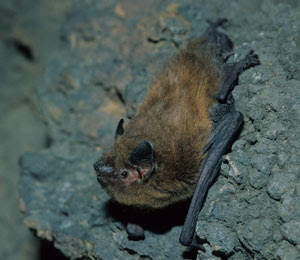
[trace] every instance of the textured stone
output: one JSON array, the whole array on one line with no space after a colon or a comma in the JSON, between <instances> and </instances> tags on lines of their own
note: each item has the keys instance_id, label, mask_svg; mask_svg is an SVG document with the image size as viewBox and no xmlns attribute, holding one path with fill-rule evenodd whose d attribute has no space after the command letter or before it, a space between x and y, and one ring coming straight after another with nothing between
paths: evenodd
<instances>
[{"instance_id":1,"label":"textured stone","mask_svg":"<svg viewBox=\"0 0 300 260\"><path fill-rule=\"evenodd\" d=\"M300 245L300 221L298 220L293 220L289 222L282 225L281 227L281 231L285 239L289 241L290 243Z\"/></svg>"},{"instance_id":2,"label":"textured stone","mask_svg":"<svg viewBox=\"0 0 300 260\"><path fill-rule=\"evenodd\" d=\"M244 114L245 122L244 128L229 154L224 159L220 175L210 189L197 224L197 232L204 242L206 253L198 252L198 259L297 259L298 248L292 244L298 241L296 229L291 232L292 223L299 223L299 171L300 159L299 74L299 63L297 54L299 21L298 17L299 7L298 0L280 4L275 1L242 1L238 3L223 1L197 2L188 0L176 3L169 1L162 3L158 1L123 1L73 1L68 8L68 14L60 28L62 42L59 49L52 53L47 69L37 88L38 104L49 128L51 144L45 151L23 155L21 162L20 192L26 225L37 232L38 236L54 241L56 247L71 258L131 259L169 259L196 258L197 252L181 246L178 240L188 205L183 205L160 212L142 212L113 204L97 183L92 168L93 163L112 142L115 128L120 118L130 119L143 99L149 82L160 65L180 46L185 45L189 39L201 35L207 26L206 20L225 16L230 21L221 28L234 40L236 54L229 58L233 61L240 58L252 48L259 56L261 65L246 71L240 77L240 83L233 92L237 110ZM135 221L145 227L145 241L128 241L124 225L129 221Z\"/></svg>"},{"instance_id":3,"label":"textured stone","mask_svg":"<svg viewBox=\"0 0 300 260\"><path fill-rule=\"evenodd\" d=\"M298 260L300 257L300 251L298 250L293 246L289 243L285 241L281 242L283 243L280 243L278 248L276 251L276 255L279 259L286 260Z\"/></svg>"},{"instance_id":4,"label":"textured stone","mask_svg":"<svg viewBox=\"0 0 300 260\"><path fill-rule=\"evenodd\" d=\"M270 180L267 190L268 190L268 193L273 199L278 200L279 200L284 193L287 192L294 186L294 182L296 177L294 174L289 174L281 172L276 172L272 177Z\"/></svg>"},{"instance_id":5,"label":"textured stone","mask_svg":"<svg viewBox=\"0 0 300 260\"><path fill-rule=\"evenodd\" d=\"M278 212L280 217L284 222L288 222L294 219L299 219L300 213L300 201L299 192L298 194L292 193L287 193L282 196L282 198L281 202L279 206Z\"/></svg>"},{"instance_id":6,"label":"textured stone","mask_svg":"<svg viewBox=\"0 0 300 260\"><path fill-rule=\"evenodd\" d=\"M235 233L231 231L231 230L220 223L209 223L209 224L198 222L197 229L200 230L198 234L202 239L206 239L212 248L214 252L221 252L225 254L226 255L228 255L233 252L234 248L237 243L237 237Z\"/></svg>"},{"instance_id":7,"label":"textured stone","mask_svg":"<svg viewBox=\"0 0 300 260\"><path fill-rule=\"evenodd\" d=\"M251 186L257 189L259 189L265 186L268 180L269 175L263 172L261 172L255 169L254 169L249 172L249 182Z\"/></svg>"},{"instance_id":8,"label":"textured stone","mask_svg":"<svg viewBox=\"0 0 300 260\"><path fill-rule=\"evenodd\" d=\"M256 219L251 221L244 227L243 225L239 231L238 229L238 234L239 238L248 249L253 252L255 251L259 251L263 250L267 243L270 243L272 236L273 232L272 227L273 224L271 220L267 219L264 219L260 220Z\"/></svg>"}]
</instances>

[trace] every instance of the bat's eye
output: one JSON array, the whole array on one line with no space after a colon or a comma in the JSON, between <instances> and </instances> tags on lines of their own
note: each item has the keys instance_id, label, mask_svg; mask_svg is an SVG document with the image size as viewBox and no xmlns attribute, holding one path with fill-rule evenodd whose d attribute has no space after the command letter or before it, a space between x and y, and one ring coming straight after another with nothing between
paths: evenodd
<instances>
[{"instance_id":1,"label":"bat's eye","mask_svg":"<svg viewBox=\"0 0 300 260\"><path fill-rule=\"evenodd\" d=\"M128 171L124 170L121 171L121 175L123 178L127 178L129 174Z\"/></svg>"}]
</instances>

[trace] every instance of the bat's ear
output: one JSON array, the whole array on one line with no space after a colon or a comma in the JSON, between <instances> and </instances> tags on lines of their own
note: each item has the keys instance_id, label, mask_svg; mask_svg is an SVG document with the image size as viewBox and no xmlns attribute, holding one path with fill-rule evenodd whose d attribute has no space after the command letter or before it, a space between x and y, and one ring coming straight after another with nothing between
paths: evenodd
<instances>
[{"instance_id":1,"label":"bat's ear","mask_svg":"<svg viewBox=\"0 0 300 260\"><path fill-rule=\"evenodd\" d=\"M144 140L146 141L141 142L133 151L129 157L128 162L132 167L136 168L139 172L141 177L145 175L148 175L154 172L154 146L150 141ZM143 163L148 163L152 166L150 166L150 170L147 171L147 173L141 175L141 170L140 165Z\"/></svg>"},{"instance_id":2,"label":"bat's ear","mask_svg":"<svg viewBox=\"0 0 300 260\"><path fill-rule=\"evenodd\" d=\"M120 119L120 120L117 127L115 134L115 140L116 140L118 136L122 135L124 132L123 124L124 120L122 119Z\"/></svg>"}]
</instances>

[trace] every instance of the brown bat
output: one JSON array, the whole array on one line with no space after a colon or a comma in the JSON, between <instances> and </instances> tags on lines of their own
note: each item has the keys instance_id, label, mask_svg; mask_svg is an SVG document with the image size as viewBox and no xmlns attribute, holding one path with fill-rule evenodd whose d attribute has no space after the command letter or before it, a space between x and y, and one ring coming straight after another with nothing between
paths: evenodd
<instances>
[{"instance_id":1,"label":"brown bat","mask_svg":"<svg viewBox=\"0 0 300 260\"><path fill-rule=\"evenodd\" d=\"M232 63L227 62L233 44L227 35L218 31L217 27L223 24L227 19L221 19L214 23L210 22L209 28L205 32L201 38L191 41L187 47L174 56L160 72L150 86L144 101L131 121L123 129L123 119L121 119L117 127L114 144L94 166L99 182L113 200L123 204L141 208L159 209L192 198L190 206L180 238L180 242L184 245L201 246L196 244L194 237L196 222L200 210L209 187L219 171L223 156L230 148L237 133L241 129L243 122L243 117L241 113L236 111L231 91L237 83L240 73L249 68L259 64L258 56L251 51L245 58L238 62ZM143 237L143 231L140 226L129 225L128 232L129 236L136 238Z\"/></svg>"}]
</instances>

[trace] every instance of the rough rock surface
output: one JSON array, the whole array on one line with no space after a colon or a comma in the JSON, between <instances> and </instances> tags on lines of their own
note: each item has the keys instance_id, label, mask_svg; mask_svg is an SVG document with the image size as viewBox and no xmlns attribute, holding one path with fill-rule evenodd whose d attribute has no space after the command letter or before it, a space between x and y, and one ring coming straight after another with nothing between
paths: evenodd
<instances>
[{"instance_id":1,"label":"rough rock surface","mask_svg":"<svg viewBox=\"0 0 300 260\"><path fill-rule=\"evenodd\" d=\"M19 160L22 170L20 183L21 207L28 227L37 231L38 236L49 240L66 255L73 259L83 257L94 259L286 259L300 259L300 148L300 52L300 10L298 1L245 1L179 1L93 1L75 1L70 4L68 15L61 27L61 47L54 52L44 78L40 80L38 91L40 109L48 125L50 134L49 148L40 152L27 153ZM261 65L243 73L234 92L237 109L245 115L245 127L229 154L225 156L220 175L209 192L197 225L197 234L204 244L206 252L191 250L179 245L178 241L187 205L152 215L136 212L110 203L107 196L97 183L92 167L93 163L113 141L113 134L119 117L132 116L138 104L142 102L149 81L164 60L189 39L201 35L207 25L205 19L214 19L224 16L230 20L223 28L235 43L235 54L233 59L239 59L251 48L260 56ZM146 228L144 241L131 241L127 239L124 223L131 218L139 219Z\"/></svg>"},{"instance_id":2,"label":"rough rock surface","mask_svg":"<svg viewBox=\"0 0 300 260\"><path fill-rule=\"evenodd\" d=\"M50 6L44 1L34 1L0 0L0 7L0 112L0 219L0 259L13 260L32 260L36 259L45 260L43 251L50 255L48 243L40 243L24 225L22 216L19 210L18 187L20 170L18 164L19 157L27 151L38 151L47 146L47 129L39 112L38 105L35 99L36 78L41 76L47 63L47 59L51 50L57 48L55 44L59 42L58 33L60 18L63 14L63 7L58 12L53 0Z\"/></svg>"}]
</instances>

